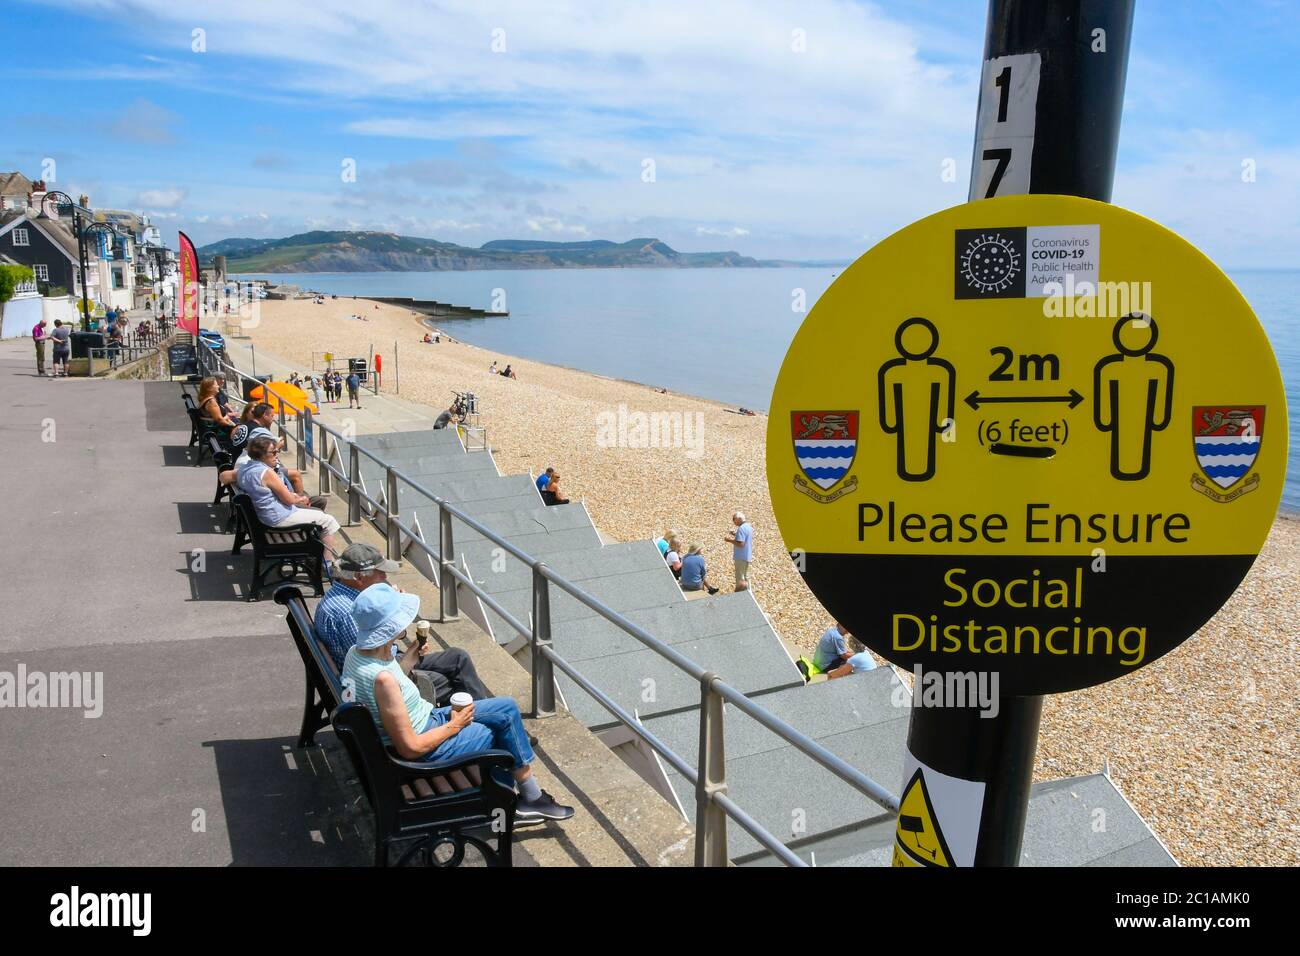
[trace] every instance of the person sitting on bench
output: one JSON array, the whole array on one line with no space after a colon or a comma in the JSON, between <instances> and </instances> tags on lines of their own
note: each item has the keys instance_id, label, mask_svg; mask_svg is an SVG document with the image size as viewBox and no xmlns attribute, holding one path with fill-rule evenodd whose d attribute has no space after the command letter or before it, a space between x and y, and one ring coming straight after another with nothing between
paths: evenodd
<instances>
[{"instance_id":1,"label":"person sitting on bench","mask_svg":"<svg viewBox=\"0 0 1300 956\"><path fill-rule=\"evenodd\" d=\"M287 438L281 437L277 439L270 429L276 417L271 405L264 403L251 404L245 409L246 417L244 421L249 426L248 443L259 437L265 437L275 441L278 452L284 452L287 446ZM296 494L305 495L305 488L302 473L297 469L289 467L282 462L278 462L277 469L282 479L291 485ZM310 496L310 507L323 511L328 500L322 496ZM246 446L235 464L237 468L249 458Z\"/></svg>"},{"instance_id":2,"label":"person sitting on bench","mask_svg":"<svg viewBox=\"0 0 1300 956\"><path fill-rule=\"evenodd\" d=\"M313 523L321 527L321 539L325 549L327 571L336 552L333 536L339 531L340 525L336 519L324 511L310 507L311 501L306 495L296 493L283 482L276 470L278 455L274 439L262 436L250 440L247 446L248 460L236 470L235 487L250 498L258 519L267 527L274 528Z\"/></svg>"},{"instance_id":3,"label":"person sitting on bench","mask_svg":"<svg viewBox=\"0 0 1300 956\"><path fill-rule=\"evenodd\" d=\"M202 417L213 424L222 426L228 431L236 427L238 422L222 410L218 398L218 384L216 378L209 377L201 380L196 404Z\"/></svg>"},{"instance_id":4,"label":"person sitting on bench","mask_svg":"<svg viewBox=\"0 0 1300 956\"><path fill-rule=\"evenodd\" d=\"M514 757L513 777L520 792L515 815L518 822L570 819L574 814L573 808L559 804L537 784L530 765L535 759L516 702L510 697L494 697L472 703L458 710L435 706L424 699L394 657L395 643L419 613L420 597L399 592L384 582L367 587L354 601L352 614L358 631L357 642L346 654L341 680L373 717L384 744L391 746L405 760L443 761L500 748Z\"/></svg>"},{"instance_id":5,"label":"person sitting on bench","mask_svg":"<svg viewBox=\"0 0 1300 956\"><path fill-rule=\"evenodd\" d=\"M357 643L359 631L351 613L357 597L371 585L387 583L387 574L400 570L400 563L386 559L378 549L363 543L352 543L339 557L334 566L334 579L326 594L317 605L314 615L314 624L317 634L341 672L347 652ZM398 658L403 672L409 675L413 670L425 671L432 677L438 705L446 706L452 693L465 692L477 700L489 698L490 694L479 678L469 654L459 648L424 653L417 643Z\"/></svg>"}]
</instances>

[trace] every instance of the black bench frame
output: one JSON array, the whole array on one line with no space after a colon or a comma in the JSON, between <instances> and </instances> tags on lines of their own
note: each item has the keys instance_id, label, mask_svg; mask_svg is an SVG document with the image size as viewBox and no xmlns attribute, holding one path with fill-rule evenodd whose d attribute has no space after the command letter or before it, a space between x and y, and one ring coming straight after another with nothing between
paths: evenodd
<instances>
[{"instance_id":1,"label":"black bench frame","mask_svg":"<svg viewBox=\"0 0 1300 956\"><path fill-rule=\"evenodd\" d=\"M253 562L248 601L259 601L261 591L270 585L284 583L303 574L313 585L316 597L323 594L323 573L324 549L319 525L310 523L274 528L266 527L257 516L249 496L237 492L232 500L236 515L232 555L239 555L245 543L251 543L253 548ZM267 580L273 571L279 574L279 581ZM292 567L292 574L284 574L284 566Z\"/></svg>"},{"instance_id":2,"label":"black bench frame","mask_svg":"<svg viewBox=\"0 0 1300 956\"><path fill-rule=\"evenodd\" d=\"M192 427L189 447L198 446L198 457L194 463L196 467L202 464L206 455L211 453L207 438L216 437L220 442L223 437L220 427L208 420L203 418L192 397L188 392L182 392L182 398Z\"/></svg>"},{"instance_id":3,"label":"black bench frame","mask_svg":"<svg viewBox=\"0 0 1300 956\"><path fill-rule=\"evenodd\" d=\"M436 762L404 760L382 742L371 714L361 705L340 700L336 687L340 676L329 651L320 643L300 588L284 584L275 591L274 599L286 608L286 621L304 665L306 694L298 747L311 745L316 732L331 722L337 737L342 740L375 815L375 866L389 866L390 849L404 845L395 865L403 865L416 857L433 866L454 867L463 861L466 843L479 849L489 866L510 867L516 792L493 777L493 769L508 774L514 760L506 751L492 750L452 760ZM435 852L444 843L452 848L451 856L440 862ZM472 769L480 783L470 783Z\"/></svg>"}]
</instances>

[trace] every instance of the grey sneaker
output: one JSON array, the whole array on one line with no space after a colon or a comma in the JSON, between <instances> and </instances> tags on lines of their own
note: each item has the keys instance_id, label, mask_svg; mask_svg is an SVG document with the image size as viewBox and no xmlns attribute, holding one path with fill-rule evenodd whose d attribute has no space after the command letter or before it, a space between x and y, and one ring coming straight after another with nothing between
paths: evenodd
<instances>
[{"instance_id":1,"label":"grey sneaker","mask_svg":"<svg viewBox=\"0 0 1300 956\"><path fill-rule=\"evenodd\" d=\"M516 804L516 820L521 823L525 823L545 820L566 820L572 818L575 812L573 808L558 804L549 793L543 790L539 799L532 801L521 799Z\"/></svg>"}]
</instances>

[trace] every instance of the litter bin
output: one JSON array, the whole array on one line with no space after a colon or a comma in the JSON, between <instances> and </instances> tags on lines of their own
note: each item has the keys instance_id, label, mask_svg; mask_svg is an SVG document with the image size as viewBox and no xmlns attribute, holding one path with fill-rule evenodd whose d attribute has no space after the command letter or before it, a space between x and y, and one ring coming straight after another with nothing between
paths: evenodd
<instances>
[{"instance_id":1,"label":"litter bin","mask_svg":"<svg viewBox=\"0 0 1300 956\"><path fill-rule=\"evenodd\" d=\"M90 348L101 349L105 348L105 334L100 332L92 332L72 331L71 336L71 359L85 359L89 357Z\"/></svg>"},{"instance_id":2,"label":"litter bin","mask_svg":"<svg viewBox=\"0 0 1300 956\"><path fill-rule=\"evenodd\" d=\"M251 394L252 390L267 382L270 376L249 377L245 375L242 379L242 396L245 401L251 401Z\"/></svg>"}]
</instances>

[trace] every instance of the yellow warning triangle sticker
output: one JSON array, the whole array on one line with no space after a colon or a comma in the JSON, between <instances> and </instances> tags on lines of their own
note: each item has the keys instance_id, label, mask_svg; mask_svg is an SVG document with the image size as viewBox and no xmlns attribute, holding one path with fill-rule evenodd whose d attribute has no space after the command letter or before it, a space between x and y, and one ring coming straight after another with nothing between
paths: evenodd
<instances>
[{"instance_id":1,"label":"yellow warning triangle sticker","mask_svg":"<svg viewBox=\"0 0 1300 956\"><path fill-rule=\"evenodd\" d=\"M905 788L901 799L891 866L897 867L953 867L952 857L939 825L925 782L922 769L918 768Z\"/></svg>"}]
</instances>

